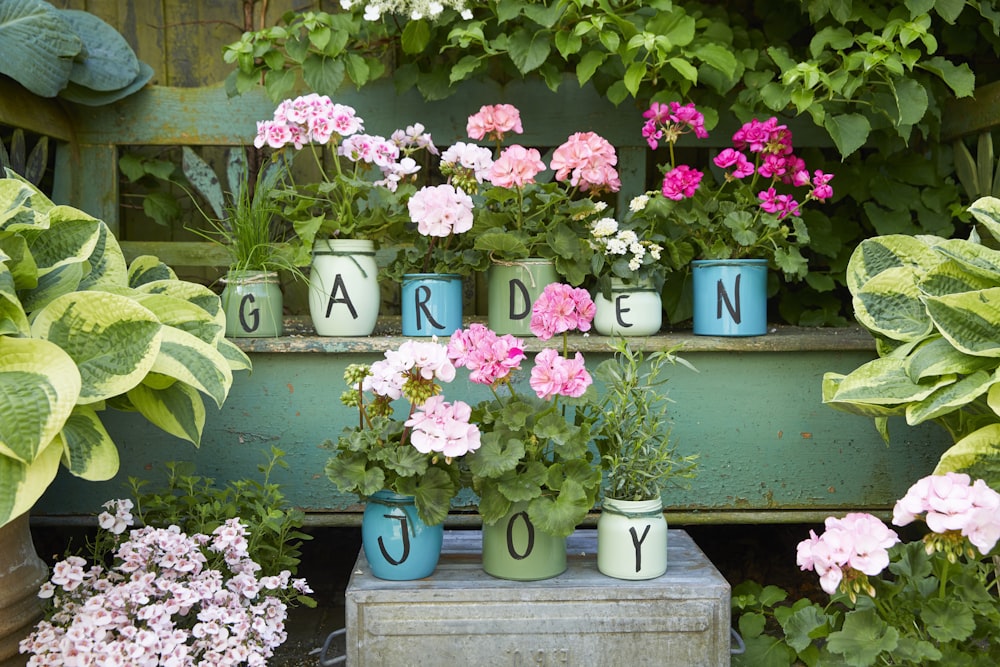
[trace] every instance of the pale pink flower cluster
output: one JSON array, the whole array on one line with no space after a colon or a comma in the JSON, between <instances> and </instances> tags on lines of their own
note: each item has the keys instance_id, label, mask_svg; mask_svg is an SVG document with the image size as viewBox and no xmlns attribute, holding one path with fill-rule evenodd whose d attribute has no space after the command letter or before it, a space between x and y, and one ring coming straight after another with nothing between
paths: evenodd
<instances>
[{"instance_id":1,"label":"pale pink flower cluster","mask_svg":"<svg viewBox=\"0 0 1000 667\"><path fill-rule=\"evenodd\" d=\"M539 398L547 400L557 396L577 397L582 396L593 381L585 366L585 360L578 351L572 359L560 356L554 348L547 348L537 354L531 371L529 384Z\"/></svg>"},{"instance_id":2,"label":"pale pink flower cluster","mask_svg":"<svg viewBox=\"0 0 1000 667\"><path fill-rule=\"evenodd\" d=\"M456 142L441 155L441 163L440 167L443 173L453 178L458 186L465 189L471 181L480 184L488 179L493 163L492 152L487 148L464 142Z\"/></svg>"},{"instance_id":3,"label":"pale pink flower cluster","mask_svg":"<svg viewBox=\"0 0 1000 667\"><path fill-rule=\"evenodd\" d=\"M483 105L478 112L468 117L466 130L468 136L473 139L480 140L485 137L499 142L503 140L505 134L512 132L518 134L523 134L523 129L519 110L511 104Z\"/></svg>"},{"instance_id":4,"label":"pale pink flower cluster","mask_svg":"<svg viewBox=\"0 0 1000 667\"><path fill-rule=\"evenodd\" d=\"M542 293L533 304L530 326L532 333L542 340L547 340L558 334L574 330L585 332L589 330L596 311L594 303L588 292L584 289L560 283L551 283L545 287Z\"/></svg>"},{"instance_id":5,"label":"pale pink flower cluster","mask_svg":"<svg viewBox=\"0 0 1000 667\"><path fill-rule=\"evenodd\" d=\"M933 532L940 534L952 532L960 533L984 555L990 552L1000 538L1000 495L980 479L973 482L968 474L949 472L942 475L927 476L916 482L896 504L893 511L893 523L902 527L921 517Z\"/></svg>"},{"instance_id":6,"label":"pale pink flower cluster","mask_svg":"<svg viewBox=\"0 0 1000 667\"><path fill-rule=\"evenodd\" d=\"M851 570L871 576L881 573L889 563L888 549L899 542L898 536L879 519L867 513L850 513L842 519L828 517L825 522L825 530L821 536L817 536L814 531L810 531L810 538L799 543L797 550L797 562L802 570L813 570L819 575L821 587L829 594L835 593L846 577L851 578Z\"/></svg>"},{"instance_id":7,"label":"pale pink flower cluster","mask_svg":"<svg viewBox=\"0 0 1000 667\"><path fill-rule=\"evenodd\" d=\"M455 379L456 368L448 357L446 346L434 341L422 341L410 340L403 343L396 350L389 350L384 353L384 359L374 362L370 368L370 374L365 377L362 384L362 391L366 391L394 400L402 397L404 386L411 377L448 383Z\"/></svg>"},{"instance_id":8,"label":"pale pink flower cluster","mask_svg":"<svg viewBox=\"0 0 1000 667\"><path fill-rule=\"evenodd\" d=\"M53 598L53 609L48 619L40 621L32 633L20 643L20 652L30 654L29 667L79 665L192 667L196 665L231 666L262 666L285 639L286 606L280 598L265 592L292 589L306 595L311 591L303 579L292 580L288 572L258 580L255 573L261 568L246 553L245 528L234 518L212 536L184 534L175 526L165 529L147 527L131 531L129 538L118 546L113 567L107 570L96 564L85 570L85 560L74 556L57 563L40 596ZM226 555L226 566L219 569L210 568L203 547Z\"/></svg>"},{"instance_id":9,"label":"pale pink flower cluster","mask_svg":"<svg viewBox=\"0 0 1000 667\"><path fill-rule=\"evenodd\" d=\"M620 178L616 169L617 157L614 147L605 139L593 132L577 132L572 135L553 152L550 167L556 171L556 180L567 181L574 187L578 187L582 191L607 189L612 192L617 192L621 186Z\"/></svg>"},{"instance_id":10,"label":"pale pink flower cluster","mask_svg":"<svg viewBox=\"0 0 1000 667\"><path fill-rule=\"evenodd\" d=\"M441 394L430 397L421 405L416 408L404 425L411 428L410 444L423 454L433 452L440 453L449 459L461 456L480 447L480 432L477 425L469 423L471 416L471 407L463 401L446 402Z\"/></svg>"},{"instance_id":11,"label":"pale pink flower cluster","mask_svg":"<svg viewBox=\"0 0 1000 667\"><path fill-rule=\"evenodd\" d=\"M290 145L299 150L309 144L326 145L331 143L336 146L336 154L356 164L372 164L380 169L384 178L374 183L395 192L402 179L419 171L419 166L409 153L422 148L436 155L437 150L423 125L417 124L394 132L389 140L381 136L364 134L364 122L352 107L334 102L327 96L314 93L282 101L277 107L271 120L258 121L254 144L258 149L267 146L278 150Z\"/></svg>"},{"instance_id":12,"label":"pale pink flower cluster","mask_svg":"<svg viewBox=\"0 0 1000 667\"><path fill-rule=\"evenodd\" d=\"M134 521L131 511L134 506L132 501L128 499L120 499L116 500L109 500L102 506L107 510L114 510L114 515L109 511L101 512L98 516L98 523L100 528L108 531L115 535L119 535L124 532L127 527L133 525Z\"/></svg>"},{"instance_id":13,"label":"pale pink flower cluster","mask_svg":"<svg viewBox=\"0 0 1000 667\"><path fill-rule=\"evenodd\" d=\"M491 385L509 376L511 372L520 368L520 364L525 358L523 342L509 334L500 336L482 324L474 323L467 329L457 331L452 334L447 347L448 356L456 366L470 370L469 378L473 383Z\"/></svg>"},{"instance_id":14,"label":"pale pink flower cluster","mask_svg":"<svg viewBox=\"0 0 1000 667\"><path fill-rule=\"evenodd\" d=\"M439 185L423 187L410 198L407 204L411 220L416 223L418 231L421 235L443 238L455 234L464 233L472 228L473 220L473 203L471 197L465 192L448 183Z\"/></svg>"},{"instance_id":15,"label":"pale pink flower cluster","mask_svg":"<svg viewBox=\"0 0 1000 667\"><path fill-rule=\"evenodd\" d=\"M521 188L528 184L535 182L535 176L546 168L538 150L533 148L528 148L515 144L505 148L491 166L488 175L488 179L494 186L506 188Z\"/></svg>"},{"instance_id":16,"label":"pale pink flower cluster","mask_svg":"<svg viewBox=\"0 0 1000 667\"><path fill-rule=\"evenodd\" d=\"M834 195L829 182L834 176L817 170L810 174L803 160L793 154L792 132L773 117L765 121L752 120L744 124L733 136L733 147L724 149L713 160L714 164L725 172L726 183L746 179L756 174L770 182L756 193L762 211L776 215L780 219L790 215L800 215L800 204L791 194L779 193L775 186L779 184L810 188L805 200L825 201ZM655 103L643 114L647 119L641 132L654 150L662 140L672 145L683 134L693 131L698 138L708 137L704 127L704 119L692 104L684 105L672 101L669 105ZM665 173L661 189L663 196L676 201L693 197L701 184L704 173L687 165L677 165Z\"/></svg>"}]
</instances>

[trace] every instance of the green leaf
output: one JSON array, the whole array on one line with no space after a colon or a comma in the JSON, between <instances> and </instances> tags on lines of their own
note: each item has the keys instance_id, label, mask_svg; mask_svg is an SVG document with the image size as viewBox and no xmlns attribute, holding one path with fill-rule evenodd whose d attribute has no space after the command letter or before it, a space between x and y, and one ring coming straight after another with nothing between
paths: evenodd
<instances>
[{"instance_id":1,"label":"green leaf","mask_svg":"<svg viewBox=\"0 0 1000 667\"><path fill-rule=\"evenodd\" d=\"M561 30L556 33L555 38L555 45L561 56L566 59L579 52L582 47L582 38L576 33L571 31Z\"/></svg>"},{"instance_id":2,"label":"green leaf","mask_svg":"<svg viewBox=\"0 0 1000 667\"><path fill-rule=\"evenodd\" d=\"M975 89L975 75L967 64L955 65L943 57L937 56L919 61L918 67L934 74L943 80L953 92L957 98L973 96Z\"/></svg>"},{"instance_id":3,"label":"green leaf","mask_svg":"<svg viewBox=\"0 0 1000 667\"><path fill-rule=\"evenodd\" d=\"M584 53L576 67L576 73L578 82L581 86L591 79L598 68L602 65L606 58L606 54L596 50L592 50Z\"/></svg>"},{"instance_id":4,"label":"green leaf","mask_svg":"<svg viewBox=\"0 0 1000 667\"><path fill-rule=\"evenodd\" d=\"M899 632L893 627L888 626L872 608L850 612L846 614L842 630L831 633L828 639L829 650L837 654L843 655L847 664L853 667L866 667L873 664L880 654L892 652L898 644Z\"/></svg>"},{"instance_id":5,"label":"green leaf","mask_svg":"<svg viewBox=\"0 0 1000 667\"><path fill-rule=\"evenodd\" d=\"M988 390L995 381L990 373L983 371L978 371L968 376L963 378L958 381L941 387L925 398L908 405L906 409L906 420L909 425L915 425L930 420L938 418L955 410L964 408Z\"/></svg>"},{"instance_id":6,"label":"green leaf","mask_svg":"<svg viewBox=\"0 0 1000 667\"><path fill-rule=\"evenodd\" d=\"M698 84L698 73L697 68L693 66L690 62L682 58L671 58L666 61L670 66L686 80L694 84Z\"/></svg>"},{"instance_id":7,"label":"green leaf","mask_svg":"<svg viewBox=\"0 0 1000 667\"><path fill-rule=\"evenodd\" d=\"M62 438L58 436L48 443L30 465L11 458L0 456L0 526L30 510L55 478L63 452Z\"/></svg>"},{"instance_id":8,"label":"green leaf","mask_svg":"<svg viewBox=\"0 0 1000 667\"><path fill-rule=\"evenodd\" d=\"M587 501L587 495L582 487L572 480L566 480L555 498L549 495L544 495L529 502L528 513L532 521L538 529L548 534L560 537L566 537L570 535L578 524L583 521L591 507Z\"/></svg>"},{"instance_id":9,"label":"green leaf","mask_svg":"<svg viewBox=\"0 0 1000 667\"><path fill-rule=\"evenodd\" d=\"M829 631L829 618L818 605L811 604L797 610L782 623L782 628L785 634L787 643L798 652L802 652L813 643L813 640L827 635Z\"/></svg>"},{"instance_id":10,"label":"green leaf","mask_svg":"<svg viewBox=\"0 0 1000 667\"><path fill-rule=\"evenodd\" d=\"M922 119L928 107L928 98L927 91L917 80L910 78L902 78L894 81L892 88L898 111L897 125L914 125Z\"/></svg>"},{"instance_id":11,"label":"green leaf","mask_svg":"<svg viewBox=\"0 0 1000 667\"><path fill-rule=\"evenodd\" d=\"M933 474L943 474L947 472L960 472L973 467L981 460L988 459L995 461L1000 460L1000 424L990 424L979 429L962 438L941 455ZM989 482L993 486L997 480L993 480ZM991 394L995 393L991 387Z\"/></svg>"},{"instance_id":12,"label":"green leaf","mask_svg":"<svg viewBox=\"0 0 1000 667\"><path fill-rule=\"evenodd\" d=\"M174 377L206 394L214 399L217 405L221 407L227 396L232 383L232 375L227 361L214 346L203 341L191 334L174 327L162 326L162 341L159 347L159 352L150 368L151 371Z\"/></svg>"},{"instance_id":13,"label":"green leaf","mask_svg":"<svg viewBox=\"0 0 1000 667\"><path fill-rule=\"evenodd\" d=\"M914 279L914 272L908 267L895 267L886 269L870 279L859 289L855 292L853 302L857 319L865 327L895 340L904 341L918 340L931 332L933 324L924 303L923 296Z\"/></svg>"},{"instance_id":14,"label":"green leaf","mask_svg":"<svg viewBox=\"0 0 1000 667\"><path fill-rule=\"evenodd\" d=\"M995 335L1000 322L1000 287L979 291L925 298L927 310L941 334L946 338L959 350L967 354L991 357L1000 357L1000 342Z\"/></svg>"},{"instance_id":15,"label":"green leaf","mask_svg":"<svg viewBox=\"0 0 1000 667\"><path fill-rule=\"evenodd\" d=\"M64 89L59 92L59 97L78 104L89 106L106 106L124 98L136 92L145 86L153 77L154 71L148 64L139 61L139 72L131 82L124 87L109 91L96 91L70 81Z\"/></svg>"},{"instance_id":16,"label":"green leaf","mask_svg":"<svg viewBox=\"0 0 1000 667\"><path fill-rule=\"evenodd\" d=\"M74 292L55 299L37 314L32 324L32 335L56 344L72 357L80 371L82 386L78 402L82 404L94 403L124 393L139 383L152 368L158 353L162 336L160 324L153 313L127 297L103 292Z\"/></svg>"},{"instance_id":17,"label":"green leaf","mask_svg":"<svg viewBox=\"0 0 1000 667\"><path fill-rule=\"evenodd\" d=\"M422 477L411 479L412 484L405 487L400 490L408 495L413 495L419 516L428 525L438 525L447 518L451 499L456 493L455 485L449 475L444 470L431 466Z\"/></svg>"},{"instance_id":18,"label":"green leaf","mask_svg":"<svg viewBox=\"0 0 1000 667\"><path fill-rule=\"evenodd\" d=\"M401 45L404 53L409 54L418 54L423 52L427 47L429 43L431 35L431 31L429 23L425 20L411 20L407 21L401 36Z\"/></svg>"},{"instance_id":19,"label":"green leaf","mask_svg":"<svg viewBox=\"0 0 1000 667\"><path fill-rule=\"evenodd\" d=\"M522 28L516 31L509 40L509 53L511 60L522 75L533 71L542 65L548 57L551 50L551 35L543 31L538 31L533 34Z\"/></svg>"},{"instance_id":20,"label":"green leaf","mask_svg":"<svg viewBox=\"0 0 1000 667\"><path fill-rule=\"evenodd\" d=\"M911 381L906 372L905 360L889 357L882 357L863 364L846 376L841 376L835 392L828 400L824 396L824 403L862 403L886 406L900 405L925 398L941 387L954 382L954 376L947 376L932 378L918 384Z\"/></svg>"},{"instance_id":21,"label":"green leaf","mask_svg":"<svg viewBox=\"0 0 1000 667\"><path fill-rule=\"evenodd\" d=\"M79 57L74 60L69 77L70 81L84 87L98 91L114 91L128 86L139 74L139 62L132 48L121 34L110 25L95 15L82 10L62 9L59 13L69 24L76 35L81 39L82 47Z\"/></svg>"},{"instance_id":22,"label":"green leaf","mask_svg":"<svg viewBox=\"0 0 1000 667\"><path fill-rule=\"evenodd\" d=\"M517 438L509 437L502 437L496 432L482 433L480 448L466 457L466 461L474 475L481 477L498 477L508 471L513 470L524 455L525 451L523 442Z\"/></svg>"},{"instance_id":23,"label":"green leaf","mask_svg":"<svg viewBox=\"0 0 1000 667\"><path fill-rule=\"evenodd\" d=\"M61 12L48 3L41 0L9 0L0 4L0 73L10 76L30 91L42 97L55 97L68 83L74 59L82 50L83 44Z\"/></svg>"},{"instance_id":24,"label":"green leaf","mask_svg":"<svg viewBox=\"0 0 1000 667\"><path fill-rule=\"evenodd\" d=\"M0 460L11 457L25 464L31 464L60 431L71 414L80 394L82 386L81 376L72 358L58 346L45 340L0 336Z\"/></svg>"},{"instance_id":25,"label":"green leaf","mask_svg":"<svg viewBox=\"0 0 1000 667\"><path fill-rule=\"evenodd\" d=\"M345 78L345 63L340 59L320 56L316 54L310 54L303 63L302 67L303 77L307 85L318 94L335 97Z\"/></svg>"},{"instance_id":26,"label":"green leaf","mask_svg":"<svg viewBox=\"0 0 1000 667\"><path fill-rule=\"evenodd\" d=\"M827 115L824 121L824 126L844 159L864 145L871 130L870 124L867 118L859 114L842 114L838 115Z\"/></svg>"},{"instance_id":27,"label":"green leaf","mask_svg":"<svg viewBox=\"0 0 1000 667\"><path fill-rule=\"evenodd\" d=\"M952 598L935 598L924 601L920 609L920 615L930 636L939 642L944 643L966 640L976 628L976 622L973 612L963 601Z\"/></svg>"},{"instance_id":28,"label":"green leaf","mask_svg":"<svg viewBox=\"0 0 1000 667\"><path fill-rule=\"evenodd\" d=\"M62 432L64 444L64 464L73 475L91 481L102 481L110 479L119 471L119 455L114 443L94 409L90 406L77 406L67 421Z\"/></svg>"},{"instance_id":29,"label":"green leaf","mask_svg":"<svg viewBox=\"0 0 1000 667\"><path fill-rule=\"evenodd\" d=\"M627 70L624 77L624 84L626 88L633 97L637 95L643 80L647 72L646 64L640 62L634 62Z\"/></svg>"},{"instance_id":30,"label":"green leaf","mask_svg":"<svg viewBox=\"0 0 1000 667\"><path fill-rule=\"evenodd\" d=\"M226 203L219 177L211 166L188 146L182 146L182 169L185 176L193 187L209 204L216 219L221 220L226 219Z\"/></svg>"},{"instance_id":31,"label":"green leaf","mask_svg":"<svg viewBox=\"0 0 1000 667\"><path fill-rule=\"evenodd\" d=\"M722 45L710 43L692 47L690 53L710 67L720 72L730 79L735 78L739 64L732 50Z\"/></svg>"}]
</instances>

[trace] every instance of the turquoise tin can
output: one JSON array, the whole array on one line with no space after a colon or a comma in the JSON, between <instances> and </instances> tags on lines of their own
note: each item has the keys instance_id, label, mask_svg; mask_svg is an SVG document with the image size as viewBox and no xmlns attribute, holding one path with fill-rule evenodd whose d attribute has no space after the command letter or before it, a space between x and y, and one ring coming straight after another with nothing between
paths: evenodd
<instances>
[{"instance_id":1,"label":"turquoise tin can","mask_svg":"<svg viewBox=\"0 0 1000 667\"><path fill-rule=\"evenodd\" d=\"M383 490L376 493L367 500L362 519L362 546L372 574L379 579L402 581L420 579L431 575L436 567L442 550L444 525L429 526L421 520L416 509L414 497L400 495L388 490Z\"/></svg>"},{"instance_id":2,"label":"turquoise tin can","mask_svg":"<svg viewBox=\"0 0 1000 667\"><path fill-rule=\"evenodd\" d=\"M724 336L757 336L767 334L767 259L733 259L729 260L696 260L692 262L693 310L693 333L697 335Z\"/></svg>"},{"instance_id":3,"label":"turquoise tin can","mask_svg":"<svg viewBox=\"0 0 1000 667\"><path fill-rule=\"evenodd\" d=\"M407 274L403 276L401 298L402 332L403 336L447 336L462 328L463 306L463 284L460 274Z\"/></svg>"}]
</instances>

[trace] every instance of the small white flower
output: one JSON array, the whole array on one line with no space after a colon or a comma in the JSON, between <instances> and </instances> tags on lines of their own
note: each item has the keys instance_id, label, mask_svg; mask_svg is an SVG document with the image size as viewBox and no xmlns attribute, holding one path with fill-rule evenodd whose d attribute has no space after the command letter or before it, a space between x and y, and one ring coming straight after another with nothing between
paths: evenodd
<instances>
[{"instance_id":1,"label":"small white flower","mask_svg":"<svg viewBox=\"0 0 1000 667\"><path fill-rule=\"evenodd\" d=\"M594 212L602 212L607 209L608 204L603 201L599 201L594 203Z\"/></svg>"},{"instance_id":2,"label":"small white flower","mask_svg":"<svg viewBox=\"0 0 1000 667\"><path fill-rule=\"evenodd\" d=\"M644 194L635 197L630 201L629 206L630 211L634 212L638 212L644 210L647 205L649 201L649 196Z\"/></svg>"},{"instance_id":3,"label":"small white flower","mask_svg":"<svg viewBox=\"0 0 1000 667\"><path fill-rule=\"evenodd\" d=\"M467 20L471 20L473 17L472 11L468 9L463 9L460 15L462 19Z\"/></svg>"},{"instance_id":4,"label":"small white flower","mask_svg":"<svg viewBox=\"0 0 1000 667\"><path fill-rule=\"evenodd\" d=\"M615 239L609 239L607 243L607 250L608 254L623 255L627 253L627 245L617 238Z\"/></svg>"},{"instance_id":5,"label":"small white flower","mask_svg":"<svg viewBox=\"0 0 1000 667\"><path fill-rule=\"evenodd\" d=\"M591 227L591 232L594 237L601 238L610 236L614 234L618 231L618 223L614 218L606 217L594 222Z\"/></svg>"},{"instance_id":6,"label":"small white flower","mask_svg":"<svg viewBox=\"0 0 1000 667\"><path fill-rule=\"evenodd\" d=\"M630 230L623 230L619 232L618 237L619 240L628 245L632 245L638 243L638 236L634 231Z\"/></svg>"},{"instance_id":7,"label":"small white flower","mask_svg":"<svg viewBox=\"0 0 1000 667\"><path fill-rule=\"evenodd\" d=\"M637 257L635 257L629 261L628 266L631 271L637 271L641 267L642 261Z\"/></svg>"}]
</instances>

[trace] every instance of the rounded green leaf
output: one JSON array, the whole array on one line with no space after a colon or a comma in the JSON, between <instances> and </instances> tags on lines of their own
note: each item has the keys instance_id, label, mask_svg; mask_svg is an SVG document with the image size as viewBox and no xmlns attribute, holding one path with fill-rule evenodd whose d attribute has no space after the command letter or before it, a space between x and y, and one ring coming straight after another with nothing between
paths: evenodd
<instances>
[{"instance_id":1,"label":"rounded green leaf","mask_svg":"<svg viewBox=\"0 0 1000 667\"><path fill-rule=\"evenodd\" d=\"M163 327L151 311L125 296L103 292L92 291L70 293L55 299L37 314L32 324L32 335L56 344L72 357L79 369L83 382L79 403L84 404L92 403L124 393L142 381L143 377L151 370L159 352Z\"/></svg>"},{"instance_id":2,"label":"rounded green leaf","mask_svg":"<svg viewBox=\"0 0 1000 667\"><path fill-rule=\"evenodd\" d=\"M139 72L138 60L133 50L123 36L109 24L93 14L79 10L64 9L58 11L83 43L83 50L73 63L69 76L70 81L87 88L99 91L109 91L123 88L133 81Z\"/></svg>"},{"instance_id":3,"label":"rounded green leaf","mask_svg":"<svg viewBox=\"0 0 1000 667\"><path fill-rule=\"evenodd\" d=\"M0 336L0 456L12 457L29 465L59 432L71 413L81 391L81 377L73 360L56 345L41 340Z\"/></svg>"},{"instance_id":4,"label":"rounded green leaf","mask_svg":"<svg viewBox=\"0 0 1000 667\"><path fill-rule=\"evenodd\" d=\"M58 436L46 445L32 463L26 464L15 459L0 455L0 526L30 510L52 482L58 471L63 449L61 437Z\"/></svg>"},{"instance_id":5,"label":"rounded green leaf","mask_svg":"<svg viewBox=\"0 0 1000 667\"><path fill-rule=\"evenodd\" d=\"M37 95L44 97L54 97L65 87L68 82L74 59L82 49L82 42L58 10L48 3L41 0L6 0L0 3L0 73L6 74Z\"/></svg>"}]
</instances>

